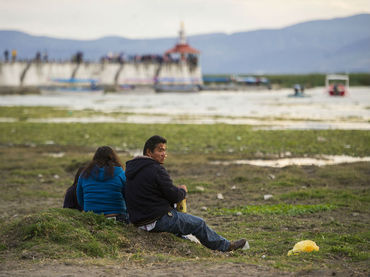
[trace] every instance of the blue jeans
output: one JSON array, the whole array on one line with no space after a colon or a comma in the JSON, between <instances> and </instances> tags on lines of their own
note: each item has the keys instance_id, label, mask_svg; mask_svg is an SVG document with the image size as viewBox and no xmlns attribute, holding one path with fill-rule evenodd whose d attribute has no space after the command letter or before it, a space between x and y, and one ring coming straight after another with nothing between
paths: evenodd
<instances>
[{"instance_id":1,"label":"blue jeans","mask_svg":"<svg viewBox=\"0 0 370 277\"><path fill-rule=\"evenodd\" d=\"M186 213L177 212L174 208L171 212L165 215L158 220L157 221L155 227L151 232L167 232L172 233L178 235L186 235L191 234L195 236L204 246L213 250L217 250L225 252L229 248L230 242L226 239L219 235L209 227L207 225L203 219Z\"/></svg>"}]
</instances>

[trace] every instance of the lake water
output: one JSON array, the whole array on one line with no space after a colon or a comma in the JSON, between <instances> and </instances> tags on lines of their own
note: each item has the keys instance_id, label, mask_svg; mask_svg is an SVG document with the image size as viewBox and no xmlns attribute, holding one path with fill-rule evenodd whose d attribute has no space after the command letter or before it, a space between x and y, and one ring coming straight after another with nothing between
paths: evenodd
<instances>
[{"instance_id":1,"label":"lake water","mask_svg":"<svg viewBox=\"0 0 370 277\"><path fill-rule=\"evenodd\" d=\"M211 124L215 123L238 124L249 124L261 129L353 129L370 130L370 87L352 87L346 97L333 97L328 95L322 87L306 90L306 94L310 97L301 98L287 97L293 93L293 89L247 91L222 91L210 92L204 91L197 93L175 93L135 92L109 93L104 94L94 93L66 93L62 95L10 95L0 96L0 106L44 106L61 107L69 109L91 109L108 112L104 116L85 118L61 118L49 119L45 121L62 122L119 122L142 123L180 123ZM131 114L118 117L112 117L108 115L112 110Z\"/></svg>"},{"instance_id":2,"label":"lake water","mask_svg":"<svg viewBox=\"0 0 370 277\"><path fill-rule=\"evenodd\" d=\"M266 160L267 159L247 160L220 161L213 161L209 164L222 165L228 166L226 165L236 164L241 165L246 164L258 166L265 166L281 168L286 166L293 165L311 165L322 166L338 164L345 163L366 162L370 162L370 157L355 157L343 155L320 155L315 157L291 158L285 158Z\"/></svg>"}]
</instances>

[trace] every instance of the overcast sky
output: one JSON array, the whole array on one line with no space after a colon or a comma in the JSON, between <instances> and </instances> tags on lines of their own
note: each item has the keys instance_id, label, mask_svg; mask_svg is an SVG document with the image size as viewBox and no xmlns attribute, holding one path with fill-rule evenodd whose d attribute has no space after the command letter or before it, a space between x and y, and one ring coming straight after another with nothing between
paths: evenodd
<instances>
[{"instance_id":1,"label":"overcast sky","mask_svg":"<svg viewBox=\"0 0 370 277\"><path fill-rule=\"evenodd\" d=\"M92 39L110 35L115 35L130 38L172 37L177 35L181 20L184 22L186 34L191 35L218 32L229 33L267 28L279 28L305 21L319 19L327 19L352 15L360 13L370 13L370 0L0 0L0 30L19 30L35 35L43 35L62 38L85 39Z\"/></svg>"}]
</instances>

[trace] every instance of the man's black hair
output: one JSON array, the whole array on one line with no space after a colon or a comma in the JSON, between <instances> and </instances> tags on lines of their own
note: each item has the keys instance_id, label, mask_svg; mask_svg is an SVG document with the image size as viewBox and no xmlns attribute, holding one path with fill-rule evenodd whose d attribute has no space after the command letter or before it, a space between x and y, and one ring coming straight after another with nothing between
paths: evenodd
<instances>
[{"instance_id":1,"label":"man's black hair","mask_svg":"<svg viewBox=\"0 0 370 277\"><path fill-rule=\"evenodd\" d=\"M146 142L144 146L143 152L143 156L144 154L145 156L147 151L149 148L150 152L154 152L154 150L159 143L167 144L167 140L164 138L158 135L153 135L155 136L150 137Z\"/></svg>"}]
</instances>

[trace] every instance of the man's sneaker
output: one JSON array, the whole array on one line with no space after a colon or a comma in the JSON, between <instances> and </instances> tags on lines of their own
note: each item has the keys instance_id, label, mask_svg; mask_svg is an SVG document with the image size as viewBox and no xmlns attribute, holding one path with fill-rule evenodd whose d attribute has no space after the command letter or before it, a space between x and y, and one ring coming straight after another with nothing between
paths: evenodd
<instances>
[{"instance_id":1,"label":"man's sneaker","mask_svg":"<svg viewBox=\"0 0 370 277\"><path fill-rule=\"evenodd\" d=\"M244 247L247 241L245 239L241 239L233 242L230 242L230 245L227 251L231 251L242 248Z\"/></svg>"}]
</instances>

